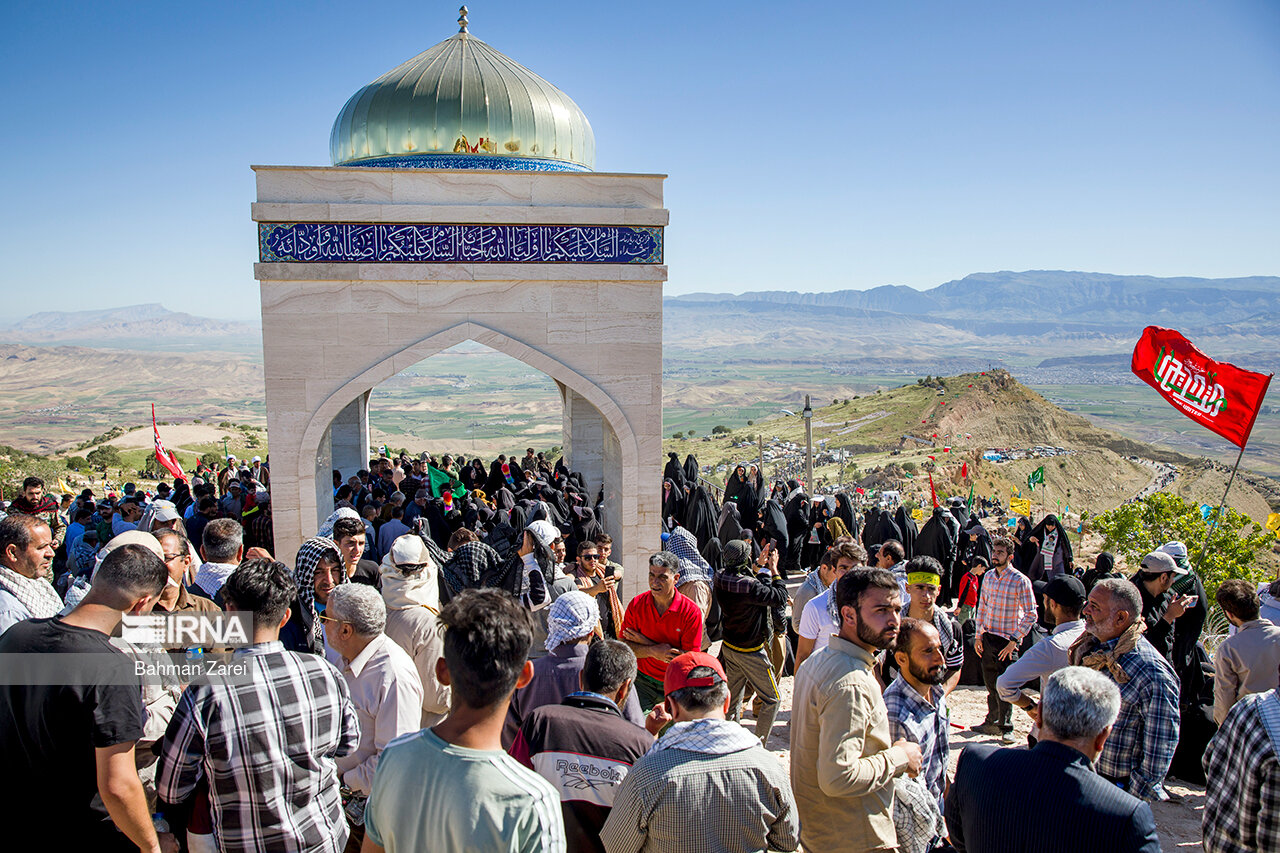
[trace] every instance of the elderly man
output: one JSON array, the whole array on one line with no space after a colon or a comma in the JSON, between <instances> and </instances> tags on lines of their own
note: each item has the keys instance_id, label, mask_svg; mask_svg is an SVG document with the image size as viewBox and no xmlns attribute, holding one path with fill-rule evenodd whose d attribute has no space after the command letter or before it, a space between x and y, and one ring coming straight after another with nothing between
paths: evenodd
<instances>
[{"instance_id":1,"label":"elderly man","mask_svg":"<svg viewBox=\"0 0 1280 853\"><path fill-rule=\"evenodd\" d=\"M436 662L443 656L443 641L438 620L439 604L439 569L423 539L414 533L395 539L380 566L383 598L387 606L386 635L401 647L413 659L423 690L423 701L420 727L430 726L440 721L448 711L450 689L441 683L436 674Z\"/></svg>"},{"instance_id":2,"label":"elderly man","mask_svg":"<svg viewBox=\"0 0 1280 853\"><path fill-rule=\"evenodd\" d=\"M62 609L63 603L48 578L55 552L55 547L49 526L36 516L19 514L0 519L0 635L17 622L33 618L46 618L54 616Z\"/></svg>"},{"instance_id":3,"label":"elderly man","mask_svg":"<svg viewBox=\"0 0 1280 853\"><path fill-rule=\"evenodd\" d=\"M725 718L730 697L724 671L716 659L698 650L679 655L668 664L664 677L665 703L652 714L653 726L672 723L655 745L634 764L615 794L613 808L599 835L607 853L681 853L690 849L714 853L797 849L800 820L785 772L755 737Z\"/></svg>"},{"instance_id":4,"label":"elderly man","mask_svg":"<svg viewBox=\"0 0 1280 853\"><path fill-rule=\"evenodd\" d=\"M359 744L354 751L336 760L339 779L350 794L345 796L347 817L353 835L363 838L363 823L352 821L352 814L362 814L363 801L369 796L380 753L393 738L419 730L423 689L412 659L383 633L388 613L381 595L369 585L349 583L337 586L330 595L326 612L320 615L328 644L341 655L343 676L348 686L359 723Z\"/></svg>"},{"instance_id":5,"label":"elderly man","mask_svg":"<svg viewBox=\"0 0 1280 853\"><path fill-rule=\"evenodd\" d=\"M1236 631L1219 645L1214 657L1215 674L1214 683L1214 719L1221 726L1232 706L1244 695L1264 692L1280 686L1280 628L1260 616L1259 596L1250 582L1240 579L1230 579L1223 582L1216 593L1216 600Z\"/></svg>"},{"instance_id":6,"label":"elderly man","mask_svg":"<svg viewBox=\"0 0 1280 853\"><path fill-rule=\"evenodd\" d=\"M833 850L894 850L898 842L893 820L894 778L904 773L917 776L923 766L920 745L908 740L891 741L888 716L874 672L875 654L895 644L901 619L899 586L892 572L884 569L856 569L843 576L834 587L840 620L839 631L799 669L795 681L791 726L791 778L802 823L801 840L804 850L817 853Z\"/></svg>"},{"instance_id":7,"label":"elderly man","mask_svg":"<svg viewBox=\"0 0 1280 853\"><path fill-rule=\"evenodd\" d=\"M1203 814L1202 833L1205 853L1261 853L1280 850L1280 690L1246 695L1234 704L1206 750L1203 760L1207 781L1207 796Z\"/></svg>"},{"instance_id":8,"label":"elderly man","mask_svg":"<svg viewBox=\"0 0 1280 853\"><path fill-rule=\"evenodd\" d=\"M1082 667L1067 667L1053 674L1046 682L1041 705L1041 739L1033 750L1000 749L984 744L971 745L962 752L945 807L951 842L960 853L1074 853L1100 849L1113 853L1159 853L1161 848L1150 806L1097 776L1091 766L1105 747L1121 705L1119 693L1111 680Z\"/></svg>"},{"instance_id":9,"label":"elderly man","mask_svg":"<svg viewBox=\"0 0 1280 853\"><path fill-rule=\"evenodd\" d=\"M1036 643L1022 656L1002 673L997 680L997 689L1001 699L1026 711L1034 719L1039 716L1037 703L1025 694L1023 688L1027 683L1038 680L1041 684L1054 672L1069 665L1068 650L1084 631L1084 625L1080 618L1080 612L1086 600L1086 592L1082 581L1070 575L1058 575L1045 583L1042 589L1046 609L1054 621L1055 628L1052 634ZM1038 738L1038 725L1033 724L1032 739Z\"/></svg>"},{"instance_id":10,"label":"elderly man","mask_svg":"<svg viewBox=\"0 0 1280 853\"><path fill-rule=\"evenodd\" d=\"M599 839L600 831L611 810L618 787L636 761L653 746L653 737L644 728L624 719L620 710L630 691L637 670L635 654L620 640L603 640L590 645L580 677L580 689L566 696L559 704L536 707L525 720L511 750L512 757L543 775L560 793L569 853L604 850Z\"/></svg>"},{"instance_id":11,"label":"elderly man","mask_svg":"<svg viewBox=\"0 0 1280 853\"><path fill-rule=\"evenodd\" d=\"M650 556L648 571L649 590L634 597L625 611L620 638L630 646L639 660L636 687L642 709L649 710L664 699L663 681L668 663L684 651L701 650L703 619L697 604L677 591L676 586L679 570L679 559L667 550Z\"/></svg>"},{"instance_id":12,"label":"elderly man","mask_svg":"<svg viewBox=\"0 0 1280 853\"><path fill-rule=\"evenodd\" d=\"M200 551L203 562L197 570L192 588L193 592L219 602L221 589L226 580L236 569L244 556L243 539L243 529L237 520L228 518L212 520L204 526Z\"/></svg>"},{"instance_id":13,"label":"elderly man","mask_svg":"<svg viewBox=\"0 0 1280 853\"><path fill-rule=\"evenodd\" d=\"M1035 624L1037 611L1032 585L1027 576L1013 568L1011 561L1014 551L1014 543L1006 537L999 537L992 544L992 569L984 574L976 617L975 650L981 658L983 679L988 695L986 720L971 730L984 734L1001 736L1003 743L1013 742L1012 706L1000 698L997 683L1000 674L1017 660L1019 644Z\"/></svg>"},{"instance_id":14,"label":"elderly man","mask_svg":"<svg viewBox=\"0 0 1280 853\"><path fill-rule=\"evenodd\" d=\"M1111 736L1096 762L1099 773L1133 795L1148 802L1169 799L1162 786L1177 746L1179 734L1178 681L1170 663L1142 636L1141 597L1136 587L1125 579L1106 579L1098 582L1090 593L1083 612L1085 632L1069 649L1070 663L1098 670L1119 684L1122 705Z\"/></svg>"},{"instance_id":15,"label":"elderly man","mask_svg":"<svg viewBox=\"0 0 1280 853\"><path fill-rule=\"evenodd\" d=\"M564 698L580 689L580 677L592 640L596 637L600 622L599 610L593 598L580 591L569 591L559 596L547 610L548 634L544 642L548 654L533 661L533 676L527 685L517 690L512 697L503 729L503 747L509 750L524 721L532 711L539 707L559 704ZM644 725L644 716L634 690L629 690L622 704L623 718L636 725Z\"/></svg>"},{"instance_id":16,"label":"elderly man","mask_svg":"<svg viewBox=\"0 0 1280 853\"><path fill-rule=\"evenodd\" d=\"M159 530L154 535L162 550L162 556L169 574L165 587L155 605L156 610L167 612L203 612L216 611L220 609L213 601L202 596L190 594L186 586L186 580L192 569L193 557L190 544L183 533L176 530Z\"/></svg>"}]
</instances>

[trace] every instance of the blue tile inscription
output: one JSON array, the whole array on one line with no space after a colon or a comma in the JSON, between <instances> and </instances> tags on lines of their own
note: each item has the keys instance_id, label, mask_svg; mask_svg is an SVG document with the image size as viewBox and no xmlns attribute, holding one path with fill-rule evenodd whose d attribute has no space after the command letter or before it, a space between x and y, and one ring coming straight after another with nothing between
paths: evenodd
<instances>
[{"instance_id":1,"label":"blue tile inscription","mask_svg":"<svg viewBox=\"0 0 1280 853\"><path fill-rule=\"evenodd\" d=\"M493 225L376 223L259 223L260 258L262 262L306 263L554 263L661 264L663 253L663 228L656 226L591 226Z\"/></svg>"}]
</instances>

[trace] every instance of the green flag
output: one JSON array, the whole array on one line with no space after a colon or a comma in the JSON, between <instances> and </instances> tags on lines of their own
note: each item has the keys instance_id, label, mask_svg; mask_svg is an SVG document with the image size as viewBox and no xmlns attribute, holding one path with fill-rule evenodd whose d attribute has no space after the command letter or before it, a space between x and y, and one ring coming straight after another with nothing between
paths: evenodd
<instances>
[{"instance_id":1,"label":"green flag","mask_svg":"<svg viewBox=\"0 0 1280 853\"><path fill-rule=\"evenodd\" d=\"M1029 488L1034 490L1036 483L1045 484L1045 467L1042 465L1030 474L1027 480Z\"/></svg>"},{"instance_id":2,"label":"green flag","mask_svg":"<svg viewBox=\"0 0 1280 853\"><path fill-rule=\"evenodd\" d=\"M433 495L437 497L443 496L444 491L450 491L455 498L462 498L466 493L465 487L455 478L446 472L428 464L427 466L430 482L430 488Z\"/></svg>"},{"instance_id":3,"label":"green flag","mask_svg":"<svg viewBox=\"0 0 1280 853\"><path fill-rule=\"evenodd\" d=\"M970 489L966 505L968 509L972 510L973 503L974 497L974 486L971 481Z\"/></svg>"}]
</instances>

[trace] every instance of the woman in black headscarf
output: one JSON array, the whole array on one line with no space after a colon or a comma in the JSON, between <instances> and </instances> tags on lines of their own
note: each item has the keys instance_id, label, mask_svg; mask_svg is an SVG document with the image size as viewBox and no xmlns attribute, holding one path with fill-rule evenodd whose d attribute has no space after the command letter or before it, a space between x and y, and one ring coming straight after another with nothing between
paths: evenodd
<instances>
[{"instance_id":1,"label":"woman in black headscarf","mask_svg":"<svg viewBox=\"0 0 1280 853\"><path fill-rule=\"evenodd\" d=\"M602 526L596 519L594 511L587 507L575 507L573 511L575 516L573 524L572 536L566 543L567 551L566 562L577 559L577 548L581 543L594 542L597 536L605 532Z\"/></svg>"},{"instance_id":2,"label":"woman in black headscarf","mask_svg":"<svg viewBox=\"0 0 1280 853\"><path fill-rule=\"evenodd\" d=\"M759 504L757 486L751 480L744 465L738 465L728 479L725 490L725 503L736 503L739 522L749 530L754 529L758 519Z\"/></svg>"},{"instance_id":3,"label":"woman in black headscarf","mask_svg":"<svg viewBox=\"0 0 1280 853\"><path fill-rule=\"evenodd\" d=\"M791 570L799 571L803 552L803 547L810 531L810 498L800 487L797 481L793 480L787 483L791 489L784 507L787 529L787 547L779 562L779 572L785 580Z\"/></svg>"},{"instance_id":4,"label":"woman in black headscarf","mask_svg":"<svg viewBox=\"0 0 1280 853\"><path fill-rule=\"evenodd\" d=\"M1094 567L1086 571L1081 580L1088 594L1099 580L1117 578L1123 577L1121 573L1115 570L1115 558L1110 552L1102 552L1097 556Z\"/></svg>"},{"instance_id":5,"label":"woman in black headscarf","mask_svg":"<svg viewBox=\"0 0 1280 853\"><path fill-rule=\"evenodd\" d=\"M703 485L697 485L691 492L681 525L694 535L700 549L708 540L716 535L718 515L714 502Z\"/></svg>"},{"instance_id":6,"label":"woman in black headscarf","mask_svg":"<svg viewBox=\"0 0 1280 853\"><path fill-rule=\"evenodd\" d=\"M903 535L888 509L881 509L877 514L872 544L883 545L886 541L895 540L901 543Z\"/></svg>"},{"instance_id":7,"label":"woman in black headscarf","mask_svg":"<svg viewBox=\"0 0 1280 853\"><path fill-rule=\"evenodd\" d=\"M662 518L664 529L670 532L673 524L680 521L684 516L684 507L685 501L682 488L677 481L669 477L663 480L662 513Z\"/></svg>"},{"instance_id":8,"label":"woman in black headscarf","mask_svg":"<svg viewBox=\"0 0 1280 853\"><path fill-rule=\"evenodd\" d=\"M1016 569L1025 574L1027 573L1031 562L1036 552L1036 548L1029 540L1033 527L1029 518L1025 516L1019 516L1012 538L1015 544L1015 552L1013 556L1013 564Z\"/></svg>"},{"instance_id":9,"label":"woman in black headscarf","mask_svg":"<svg viewBox=\"0 0 1280 853\"><path fill-rule=\"evenodd\" d=\"M844 522L846 528L855 539L859 538L860 528L850 499L847 493L842 491L835 494L836 506L836 516Z\"/></svg>"},{"instance_id":10,"label":"woman in black headscarf","mask_svg":"<svg viewBox=\"0 0 1280 853\"><path fill-rule=\"evenodd\" d=\"M748 538L749 534L740 523L738 508L733 501L726 500L721 509L717 534L718 539L722 542Z\"/></svg>"},{"instance_id":11,"label":"woman in black headscarf","mask_svg":"<svg viewBox=\"0 0 1280 853\"><path fill-rule=\"evenodd\" d=\"M819 499L812 502L810 513L810 523L809 530L805 537L801 555L801 566L808 571L817 566L831 545L831 537L826 525L827 520L831 518L834 502L829 503L824 499Z\"/></svg>"},{"instance_id":12,"label":"woman in black headscarf","mask_svg":"<svg viewBox=\"0 0 1280 853\"><path fill-rule=\"evenodd\" d=\"M895 512L894 519L902 537L900 541L904 548L906 559L911 560L915 554L915 545L918 534L918 528L914 519L904 506L900 505Z\"/></svg>"},{"instance_id":13,"label":"woman in black headscarf","mask_svg":"<svg viewBox=\"0 0 1280 853\"><path fill-rule=\"evenodd\" d=\"M863 522L861 526L861 541L865 549L869 552L873 545L881 544L875 539L878 514L873 508L868 507L863 513Z\"/></svg>"},{"instance_id":14,"label":"woman in black headscarf","mask_svg":"<svg viewBox=\"0 0 1280 853\"><path fill-rule=\"evenodd\" d=\"M683 465L683 469L686 485L691 488L699 482L700 476L700 470L696 459L693 454L688 454Z\"/></svg>"},{"instance_id":15,"label":"woman in black headscarf","mask_svg":"<svg viewBox=\"0 0 1280 853\"><path fill-rule=\"evenodd\" d=\"M681 497L685 494L685 478L684 471L680 463L678 454L671 451L668 455L668 460L663 473L664 480L671 480L680 490Z\"/></svg>"},{"instance_id":16,"label":"woman in black headscarf","mask_svg":"<svg viewBox=\"0 0 1280 853\"><path fill-rule=\"evenodd\" d=\"M1034 527L1029 539L1036 549L1026 575L1032 580L1047 580L1062 574L1070 574L1074 572L1072 547L1067 532L1055 515L1050 514Z\"/></svg>"}]
</instances>

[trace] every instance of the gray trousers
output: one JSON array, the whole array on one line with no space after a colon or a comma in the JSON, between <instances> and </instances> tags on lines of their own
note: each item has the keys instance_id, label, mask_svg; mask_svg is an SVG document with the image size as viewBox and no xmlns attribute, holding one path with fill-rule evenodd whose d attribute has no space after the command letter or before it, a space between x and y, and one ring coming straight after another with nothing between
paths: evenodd
<instances>
[{"instance_id":1,"label":"gray trousers","mask_svg":"<svg viewBox=\"0 0 1280 853\"><path fill-rule=\"evenodd\" d=\"M767 647L751 652L741 652L722 644L720 658L724 667L730 693L730 718L736 721L740 719L744 689L749 685L759 698L760 703L757 715L755 733L765 745L774 723L779 703L779 693L775 672L769 658Z\"/></svg>"}]
</instances>

